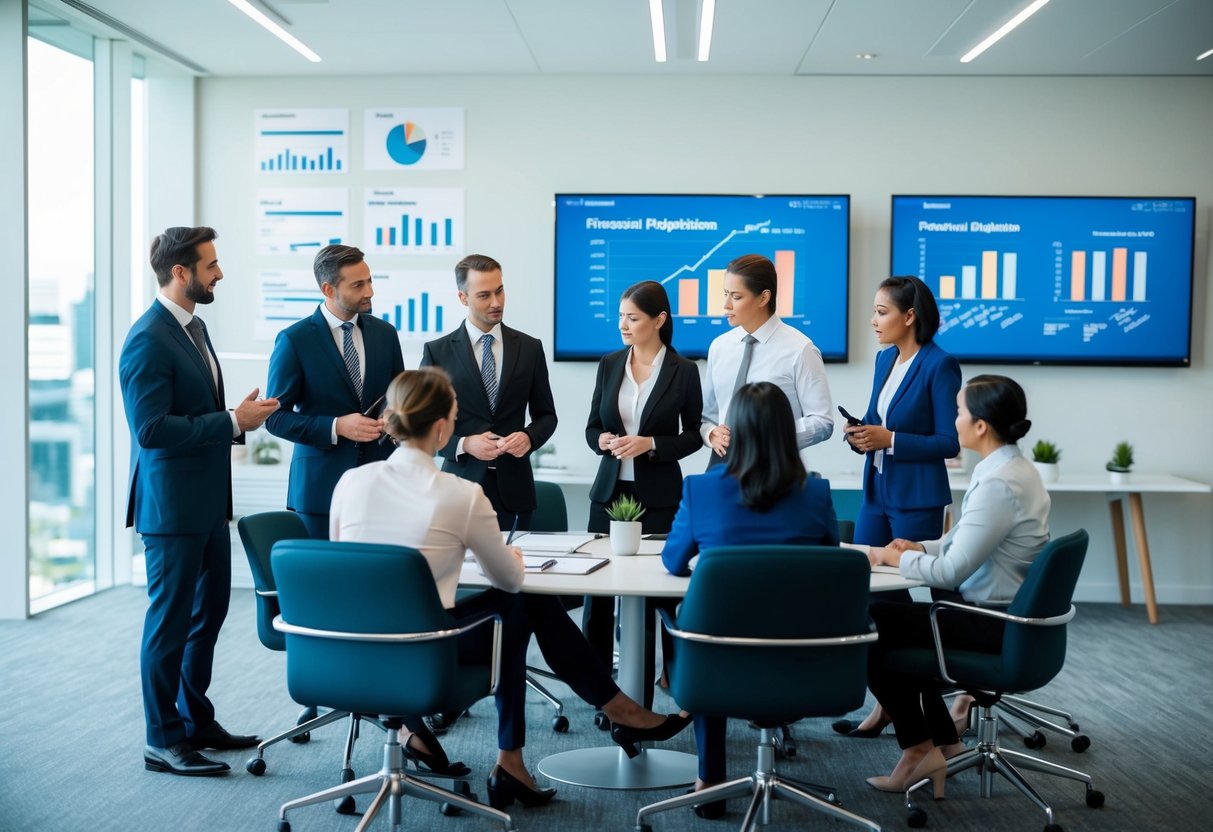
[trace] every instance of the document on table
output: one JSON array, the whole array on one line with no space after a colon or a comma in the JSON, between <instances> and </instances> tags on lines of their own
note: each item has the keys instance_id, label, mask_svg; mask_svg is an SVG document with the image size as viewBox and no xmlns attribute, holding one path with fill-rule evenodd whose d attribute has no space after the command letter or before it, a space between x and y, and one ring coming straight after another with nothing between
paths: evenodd
<instances>
[{"instance_id":1,"label":"document on table","mask_svg":"<svg viewBox=\"0 0 1213 832\"><path fill-rule=\"evenodd\" d=\"M541 555L524 555L523 559L526 572L540 572L548 570L557 565L557 559Z\"/></svg>"},{"instance_id":2,"label":"document on table","mask_svg":"<svg viewBox=\"0 0 1213 832\"><path fill-rule=\"evenodd\" d=\"M551 558L555 563L550 567L544 570L544 574L560 574L583 575L589 574L605 566L610 562L610 558L571 555Z\"/></svg>"},{"instance_id":3,"label":"document on table","mask_svg":"<svg viewBox=\"0 0 1213 832\"><path fill-rule=\"evenodd\" d=\"M838 545L845 548L861 552L866 556L869 552L871 547L865 545L842 542ZM881 565L872 566L872 571L876 573L891 574L895 575L900 574L897 567Z\"/></svg>"},{"instance_id":4,"label":"document on table","mask_svg":"<svg viewBox=\"0 0 1213 832\"><path fill-rule=\"evenodd\" d=\"M550 533L528 532L515 535L512 544L528 552L542 552L565 553L571 552L596 538L593 533Z\"/></svg>"}]
</instances>

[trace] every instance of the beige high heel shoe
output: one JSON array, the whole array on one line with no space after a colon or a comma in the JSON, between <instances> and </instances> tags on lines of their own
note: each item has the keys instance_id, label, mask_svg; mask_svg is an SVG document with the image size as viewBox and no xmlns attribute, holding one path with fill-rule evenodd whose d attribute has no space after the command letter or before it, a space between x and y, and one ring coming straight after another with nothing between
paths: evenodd
<instances>
[{"instance_id":1,"label":"beige high heel shoe","mask_svg":"<svg viewBox=\"0 0 1213 832\"><path fill-rule=\"evenodd\" d=\"M868 778L866 782L874 788L881 791L896 793L904 792L911 786L924 779L931 779L933 784L934 798L938 800L944 797L947 769L947 763L939 748L933 747L915 766L904 779L895 779L891 776L879 776Z\"/></svg>"}]
</instances>

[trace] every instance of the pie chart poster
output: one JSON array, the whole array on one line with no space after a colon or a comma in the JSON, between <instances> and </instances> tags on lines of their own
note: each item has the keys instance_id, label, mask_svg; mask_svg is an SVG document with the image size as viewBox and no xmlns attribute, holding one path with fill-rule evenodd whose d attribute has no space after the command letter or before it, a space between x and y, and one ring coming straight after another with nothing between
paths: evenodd
<instances>
[{"instance_id":1,"label":"pie chart poster","mask_svg":"<svg viewBox=\"0 0 1213 832\"><path fill-rule=\"evenodd\" d=\"M465 122L464 109L459 107L446 108L374 108L365 110L365 130L364 165L366 170L458 170L464 168Z\"/></svg>"}]
</instances>

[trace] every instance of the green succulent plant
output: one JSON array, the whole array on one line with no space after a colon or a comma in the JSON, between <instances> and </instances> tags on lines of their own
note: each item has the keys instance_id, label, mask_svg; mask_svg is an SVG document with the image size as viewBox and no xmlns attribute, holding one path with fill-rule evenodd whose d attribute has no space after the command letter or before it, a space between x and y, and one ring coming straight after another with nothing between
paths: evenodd
<instances>
[{"instance_id":1,"label":"green succulent plant","mask_svg":"<svg viewBox=\"0 0 1213 832\"><path fill-rule=\"evenodd\" d=\"M1106 465L1106 470L1114 472L1129 472L1134 462L1133 451L1133 446L1126 441L1120 441L1115 447L1111 458Z\"/></svg>"},{"instance_id":2,"label":"green succulent plant","mask_svg":"<svg viewBox=\"0 0 1213 832\"><path fill-rule=\"evenodd\" d=\"M1060 449L1053 443L1043 439L1036 442L1032 450L1033 460L1038 463L1049 464L1055 464L1059 462L1061 455Z\"/></svg>"},{"instance_id":3,"label":"green succulent plant","mask_svg":"<svg viewBox=\"0 0 1213 832\"><path fill-rule=\"evenodd\" d=\"M639 520L646 510L642 504L630 495L620 495L605 511L611 520L619 522L634 522Z\"/></svg>"}]
</instances>

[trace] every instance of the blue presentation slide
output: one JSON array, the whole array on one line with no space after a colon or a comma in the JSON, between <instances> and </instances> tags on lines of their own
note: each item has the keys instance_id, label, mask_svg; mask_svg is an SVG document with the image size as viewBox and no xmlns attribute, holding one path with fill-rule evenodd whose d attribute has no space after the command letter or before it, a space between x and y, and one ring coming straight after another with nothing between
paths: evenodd
<instances>
[{"instance_id":1,"label":"blue presentation slide","mask_svg":"<svg viewBox=\"0 0 1213 832\"><path fill-rule=\"evenodd\" d=\"M892 204L892 274L916 274L934 291L942 320L937 342L960 360L1019 363L1188 365L1189 357L1195 200L1189 198L916 196L895 195Z\"/></svg>"},{"instance_id":2,"label":"blue presentation slide","mask_svg":"<svg viewBox=\"0 0 1213 832\"><path fill-rule=\"evenodd\" d=\"M637 281L654 280L665 286L674 316L674 345L679 353L692 359L706 356L710 342L728 328L723 309L725 268L730 261L744 254L762 254L774 262L778 276L777 311L783 321L810 336L827 361L847 360L847 320L849 196L572 195L560 194L556 196L555 357L559 360L594 360L623 346L618 333L618 304L622 292Z\"/></svg>"}]
</instances>

